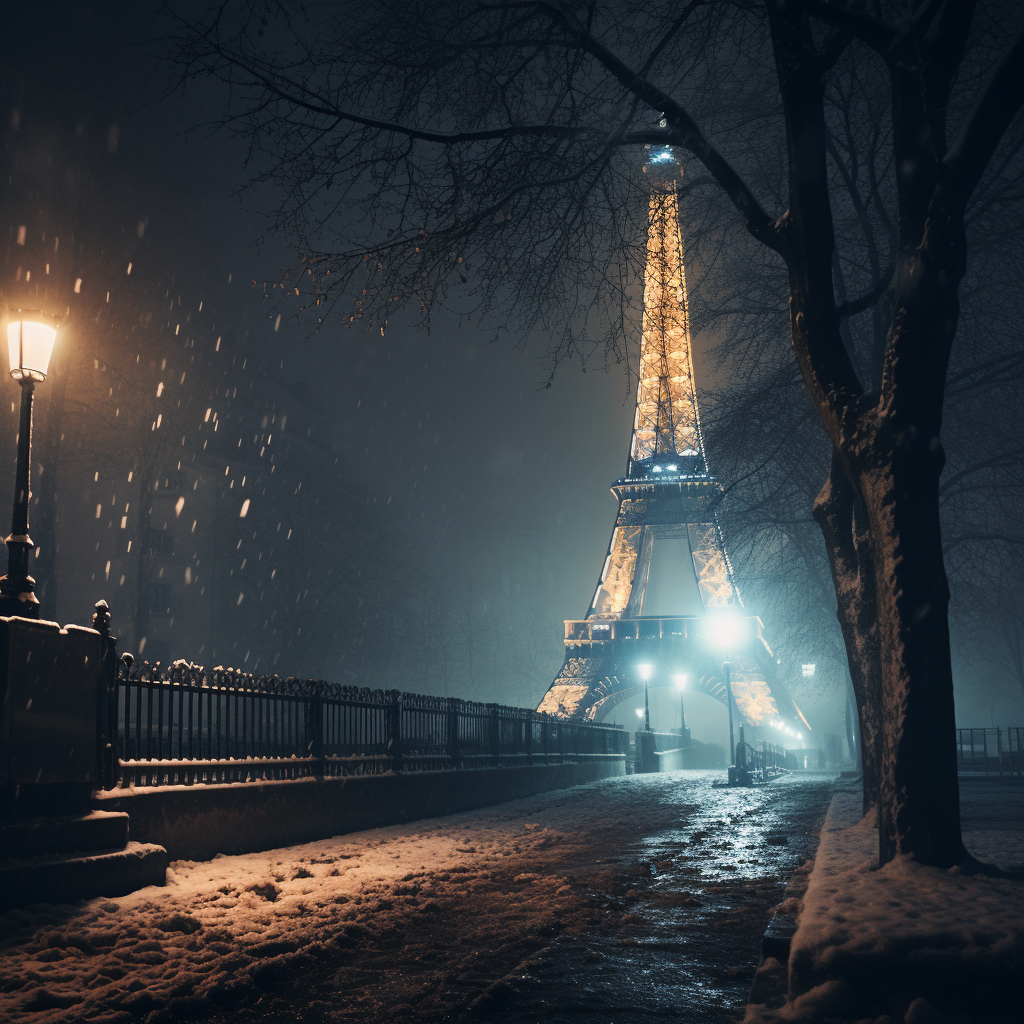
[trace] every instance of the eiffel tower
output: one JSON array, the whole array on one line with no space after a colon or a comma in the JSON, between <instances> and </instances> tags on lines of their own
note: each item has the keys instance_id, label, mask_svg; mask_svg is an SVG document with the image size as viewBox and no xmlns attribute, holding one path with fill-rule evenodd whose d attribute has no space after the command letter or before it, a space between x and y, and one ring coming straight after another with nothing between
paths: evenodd
<instances>
[{"instance_id":1,"label":"eiffel tower","mask_svg":"<svg viewBox=\"0 0 1024 1024\"><path fill-rule=\"evenodd\" d=\"M565 620L565 661L537 709L569 719L601 720L615 705L644 689L639 664L650 665L650 686L669 685L677 673L687 674L687 689L709 694L738 713L739 720L771 741L782 739L777 729L811 729L777 677L776 660L764 636L760 619L744 610L716 514L724 490L707 468L695 385L682 239L677 193L682 171L677 151L665 146L648 147L646 171L650 184L642 337L635 412L626 475L611 486L619 508L598 584L584 620ZM645 614L645 606L661 600L663 614ZM732 633L731 648L714 645L726 633Z\"/></svg>"}]
</instances>

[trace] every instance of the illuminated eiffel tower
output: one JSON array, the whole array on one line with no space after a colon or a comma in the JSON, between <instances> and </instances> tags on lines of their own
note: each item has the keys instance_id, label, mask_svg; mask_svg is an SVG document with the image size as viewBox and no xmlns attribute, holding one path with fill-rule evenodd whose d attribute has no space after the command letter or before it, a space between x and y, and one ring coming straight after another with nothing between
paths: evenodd
<instances>
[{"instance_id":1,"label":"illuminated eiffel tower","mask_svg":"<svg viewBox=\"0 0 1024 1024\"><path fill-rule=\"evenodd\" d=\"M586 618L565 621L565 661L537 709L562 717L601 720L616 704L643 689L639 663L652 665L651 686L671 685L674 674L686 672L688 689L706 693L728 705L730 682L733 707L748 726L810 727L776 676L776 661L762 634L760 619L744 611L715 511L724 490L706 464L695 383L677 189L681 176L679 157L671 147L648 147L646 172L651 184L645 272L643 325L636 406L626 476L611 485L619 506L607 554ZM726 619L735 637L729 650L716 649L711 636ZM645 604L663 604L654 614L645 614ZM721 667L726 656L730 666L728 682ZM778 740L779 734L767 728L763 737Z\"/></svg>"}]
</instances>

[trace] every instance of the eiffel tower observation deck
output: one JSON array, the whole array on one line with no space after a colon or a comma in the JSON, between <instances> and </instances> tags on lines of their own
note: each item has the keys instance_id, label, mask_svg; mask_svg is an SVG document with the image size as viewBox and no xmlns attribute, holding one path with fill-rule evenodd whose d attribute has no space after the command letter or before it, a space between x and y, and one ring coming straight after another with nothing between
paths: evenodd
<instances>
[{"instance_id":1,"label":"eiffel tower observation deck","mask_svg":"<svg viewBox=\"0 0 1024 1024\"><path fill-rule=\"evenodd\" d=\"M648 146L645 170L650 186L642 335L636 404L626 474L611 485L619 509L594 595L583 619L565 621L565 661L537 709L569 719L602 720L614 706L644 689L643 670L649 675L649 686L673 685L678 676L685 673L687 690L705 693L720 701L765 739L780 740L780 730L810 730L808 722L786 692L759 619L743 607L715 509L724 491L707 466L695 381L683 247L677 192L681 177L680 153L668 146Z\"/></svg>"}]
</instances>

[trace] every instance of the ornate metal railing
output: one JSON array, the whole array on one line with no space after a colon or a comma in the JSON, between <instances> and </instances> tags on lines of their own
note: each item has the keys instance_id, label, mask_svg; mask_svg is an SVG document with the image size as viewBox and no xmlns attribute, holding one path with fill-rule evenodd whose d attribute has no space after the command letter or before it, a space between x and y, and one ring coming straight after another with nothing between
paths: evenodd
<instances>
[{"instance_id":1,"label":"ornate metal railing","mask_svg":"<svg viewBox=\"0 0 1024 1024\"><path fill-rule=\"evenodd\" d=\"M102 707L100 767L104 788L255 781L549 763L625 755L629 736L619 727L565 721L527 709L296 679L256 675L219 667L212 670L180 660L166 667L122 660L113 668Z\"/></svg>"},{"instance_id":2,"label":"ornate metal railing","mask_svg":"<svg viewBox=\"0 0 1024 1024\"><path fill-rule=\"evenodd\" d=\"M1012 727L994 728L957 728L956 733L957 771L964 774L1024 776L1024 727Z\"/></svg>"}]
</instances>

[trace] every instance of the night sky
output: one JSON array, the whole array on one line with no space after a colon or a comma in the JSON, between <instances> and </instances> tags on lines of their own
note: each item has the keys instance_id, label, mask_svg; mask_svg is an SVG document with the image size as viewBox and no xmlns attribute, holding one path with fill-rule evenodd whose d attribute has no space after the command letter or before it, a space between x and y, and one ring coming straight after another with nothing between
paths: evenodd
<instances>
[{"instance_id":1,"label":"night sky","mask_svg":"<svg viewBox=\"0 0 1024 1024\"><path fill-rule=\"evenodd\" d=\"M413 309L391 322L385 337L335 316L313 338L275 283L292 263L283 242L266 232L272 193L248 189L244 141L201 127L223 111L225 95L203 82L168 96L169 80L156 59L160 26L135 5L63 5L60 18L23 8L9 37L26 42L6 55L3 129L10 188L6 196L4 289L8 302L72 308L60 345L76 349L67 394L79 401L77 427L89 437L87 408L109 418L117 397L89 376L90 359L102 349L115 367L148 352L153 383L164 384L164 348L179 360L169 385L191 453L182 467L194 473L212 451L193 444L206 409L213 409L254 461L268 427L248 434L248 424L301 403L315 447L282 468L290 477L260 475L247 522L237 517L243 487L254 487L255 460L247 471L224 456L224 478L214 485L212 464L182 486L202 485L218 521L173 542L207 600L211 563L220 607L218 627L180 622L150 642L148 655L218 662L514 704L535 705L562 660L561 619L585 614L616 510L607 486L624 472L634 401L624 365L566 363L550 379L543 337L492 336L470 319L435 313L428 330ZM127 431L118 422L107 440L70 454L65 479L110 481L110 508L90 527L109 531L77 545L76 509L107 497L64 489L58 514L58 607L46 606L47 551L36 561L46 616L87 623L93 600L107 598L126 647L137 650L147 625L133 620L130 567L124 574L106 552L123 513L113 483L134 469L131 430L152 428L155 405ZM266 547L267 531L282 537L280 509L303 492L319 517L302 544ZM68 234L68 221L77 225L75 266L47 275L45 232ZM38 403L36 464L45 467L48 401L63 358L59 352ZM832 731L841 732L842 697L809 693L803 699ZM656 700L654 724L677 725L674 697ZM69 195L69 167L91 184ZM13 471L0 474L0 499L6 508ZM708 701L708 730L718 730L722 710ZM377 563L387 563L372 589L360 590ZM151 580L156 604L173 599ZM629 723L634 707L627 701L616 716ZM431 619L440 603L447 608L445 624ZM416 630L392 613L399 603ZM346 543L324 543L347 528ZM130 508L120 529L131 535ZM262 605L246 617L258 592Z\"/></svg>"},{"instance_id":2,"label":"night sky","mask_svg":"<svg viewBox=\"0 0 1024 1024\"><path fill-rule=\"evenodd\" d=\"M321 415L322 442L335 454L325 469L370 498L408 540L407 557L432 578L479 580L481 589L509 589L507 560L523 567L519 589L528 589L546 634L548 676L561 660L561 617L584 614L615 510L607 485L623 471L632 412L624 367L564 365L549 386L542 339L493 337L468 320L435 316L428 332L412 312L383 336L330 321L315 338L264 295L264 285L276 279L290 258L279 242L262 243L267 195L235 192L247 181L241 142L194 127L215 116L224 97L210 86L190 87L187 94L161 98L168 81L142 56L151 27L130 5L113 14L108 5L70 4L58 24L23 10L17 36L31 41L29 49L9 55L6 106L17 109L16 127L9 112L4 127L8 159L29 147L36 162L67 160L78 121L99 141L88 161L91 175L127 181L128 197L116 188L89 199L89 246L111 252L144 221L144 235L135 248L133 274L157 275L181 301L176 311L191 309L198 344L210 348L224 334L223 352L262 366L269 389L306 385ZM34 281L14 280L27 251L17 247L18 227L54 202L42 187L7 205L7 301L29 305ZM115 303L137 301L121 268L95 268ZM84 621L92 594L63 598L57 615ZM50 374L39 396L36 437L44 430ZM479 696L500 700L498 688L479 680ZM76 344L71 320L61 339L63 347ZM46 296L51 305L69 301L55 288ZM310 669L330 672L330 655ZM117 125L116 147L109 143L110 125ZM12 169L25 181L25 160ZM117 599L107 594L119 624Z\"/></svg>"}]
</instances>

